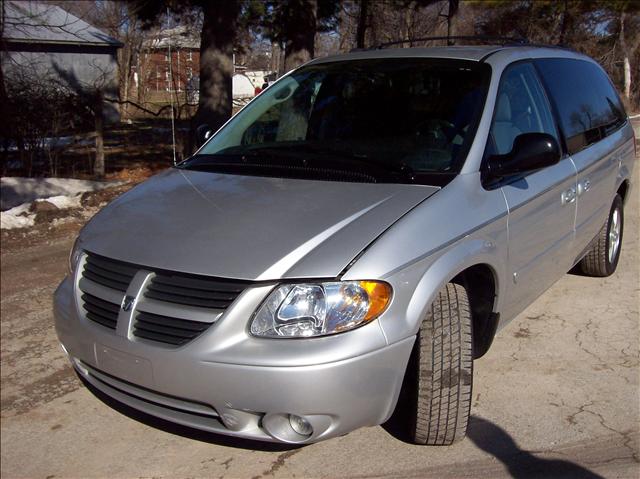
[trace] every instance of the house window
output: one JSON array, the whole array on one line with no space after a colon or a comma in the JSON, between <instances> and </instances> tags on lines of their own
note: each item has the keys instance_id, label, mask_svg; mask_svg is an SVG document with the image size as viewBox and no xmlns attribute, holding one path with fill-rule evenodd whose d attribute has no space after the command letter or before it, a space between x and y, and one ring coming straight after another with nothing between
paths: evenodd
<instances>
[{"instance_id":1,"label":"house window","mask_svg":"<svg viewBox=\"0 0 640 479\"><path fill-rule=\"evenodd\" d=\"M187 80L190 80L193 76L193 68L191 67L187 67L186 70L186 74Z\"/></svg>"},{"instance_id":2,"label":"house window","mask_svg":"<svg viewBox=\"0 0 640 479\"><path fill-rule=\"evenodd\" d=\"M165 57L165 61L168 62L169 62L169 53L167 52L166 51L164 55Z\"/></svg>"},{"instance_id":3,"label":"house window","mask_svg":"<svg viewBox=\"0 0 640 479\"><path fill-rule=\"evenodd\" d=\"M188 61L193 61L193 53L194 52L190 51L188 53L187 59L188 57Z\"/></svg>"}]
</instances>

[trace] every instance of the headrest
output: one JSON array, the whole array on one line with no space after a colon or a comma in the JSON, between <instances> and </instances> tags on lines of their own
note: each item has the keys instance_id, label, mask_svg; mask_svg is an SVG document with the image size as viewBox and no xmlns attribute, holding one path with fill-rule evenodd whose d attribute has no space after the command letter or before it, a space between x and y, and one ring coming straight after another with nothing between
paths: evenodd
<instances>
[{"instance_id":1,"label":"headrest","mask_svg":"<svg viewBox=\"0 0 640 479\"><path fill-rule=\"evenodd\" d=\"M502 93L498 98L495 119L495 121L510 122L512 118L512 114L510 102L508 95L506 93Z\"/></svg>"}]
</instances>

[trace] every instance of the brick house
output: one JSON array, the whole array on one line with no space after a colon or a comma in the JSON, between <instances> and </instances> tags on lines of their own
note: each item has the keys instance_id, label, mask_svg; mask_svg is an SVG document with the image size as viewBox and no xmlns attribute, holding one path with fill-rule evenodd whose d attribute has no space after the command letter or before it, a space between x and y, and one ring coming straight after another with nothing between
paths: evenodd
<instances>
[{"instance_id":1,"label":"brick house","mask_svg":"<svg viewBox=\"0 0 640 479\"><path fill-rule=\"evenodd\" d=\"M193 87L193 78L199 76L200 60L200 40L198 36L192 35L185 26L179 26L174 28L162 30L144 41L142 51L134 65L133 79L138 93L138 100L156 103L165 103L170 101L170 95L175 94L174 99L181 103L190 103L189 98L190 91Z\"/></svg>"}]
</instances>

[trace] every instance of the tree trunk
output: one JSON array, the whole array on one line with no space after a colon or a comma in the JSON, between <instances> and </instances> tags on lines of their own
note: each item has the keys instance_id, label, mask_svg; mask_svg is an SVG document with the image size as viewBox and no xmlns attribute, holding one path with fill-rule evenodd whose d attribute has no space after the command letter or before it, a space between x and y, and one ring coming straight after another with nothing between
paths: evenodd
<instances>
[{"instance_id":1,"label":"tree trunk","mask_svg":"<svg viewBox=\"0 0 640 479\"><path fill-rule=\"evenodd\" d=\"M629 103L631 99L631 72L630 57L633 52L630 52L625 39L625 17L626 15L623 9L620 15L620 26L619 39L623 56L624 73L623 78L623 84L624 96Z\"/></svg>"},{"instance_id":2,"label":"tree trunk","mask_svg":"<svg viewBox=\"0 0 640 479\"><path fill-rule=\"evenodd\" d=\"M286 6L287 10L284 30L287 35L285 50L285 57L284 64L286 72L312 59L314 54L314 45L316 30L317 8L317 0L289 0Z\"/></svg>"},{"instance_id":3,"label":"tree trunk","mask_svg":"<svg viewBox=\"0 0 640 479\"><path fill-rule=\"evenodd\" d=\"M560 33L558 43L560 45L564 45L566 41L566 37L568 22L568 0L564 0L563 12L562 13L561 20Z\"/></svg>"},{"instance_id":4,"label":"tree trunk","mask_svg":"<svg viewBox=\"0 0 640 479\"><path fill-rule=\"evenodd\" d=\"M455 32L453 22L453 20L458 11L459 7L459 0L448 0L447 27L447 45L454 45L455 41L450 39L451 36L455 36Z\"/></svg>"},{"instance_id":5,"label":"tree trunk","mask_svg":"<svg viewBox=\"0 0 640 479\"><path fill-rule=\"evenodd\" d=\"M360 6L358 18L358 22L356 36L356 48L365 48L365 40L366 36L368 8L369 0L360 0Z\"/></svg>"},{"instance_id":6,"label":"tree trunk","mask_svg":"<svg viewBox=\"0 0 640 479\"><path fill-rule=\"evenodd\" d=\"M239 8L237 0L202 2L204 18L201 37L200 58L200 88L198 109L192 123L192 136L198 126L206 123L214 131L221 127L230 117L232 112L233 45L235 36L236 24Z\"/></svg>"},{"instance_id":7,"label":"tree trunk","mask_svg":"<svg viewBox=\"0 0 640 479\"><path fill-rule=\"evenodd\" d=\"M124 67L125 71L122 76L124 82L122 90L122 97L121 99L123 102L121 114L123 119L128 119L128 104L125 102L128 102L130 97L129 93L130 85L130 75L132 68L132 61L131 46L130 44L125 47L124 58L125 56Z\"/></svg>"},{"instance_id":8,"label":"tree trunk","mask_svg":"<svg viewBox=\"0 0 640 479\"><path fill-rule=\"evenodd\" d=\"M625 55L624 58L624 96L630 103L631 99L631 68L629 56Z\"/></svg>"},{"instance_id":9,"label":"tree trunk","mask_svg":"<svg viewBox=\"0 0 640 479\"><path fill-rule=\"evenodd\" d=\"M270 70L276 72L279 76L280 70L280 63L281 49L277 42L273 41L272 40L271 46Z\"/></svg>"},{"instance_id":10,"label":"tree trunk","mask_svg":"<svg viewBox=\"0 0 640 479\"><path fill-rule=\"evenodd\" d=\"M96 150L96 155L94 165L94 175L98 178L102 179L105 175L104 146L104 134L103 99L101 93L98 93L95 100L94 113L96 136L95 142Z\"/></svg>"}]
</instances>

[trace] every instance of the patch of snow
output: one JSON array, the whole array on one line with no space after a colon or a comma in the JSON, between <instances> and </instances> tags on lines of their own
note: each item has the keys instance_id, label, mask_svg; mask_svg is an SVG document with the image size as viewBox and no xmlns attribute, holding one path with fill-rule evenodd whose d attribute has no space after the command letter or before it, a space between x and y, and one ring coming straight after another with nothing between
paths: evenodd
<instances>
[{"instance_id":1,"label":"patch of snow","mask_svg":"<svg viewBox=\"0 0 640 479\"><path fill-rule=\"evenodd\" d=\"M4 177L0 179L0 210L7 210L21 204L31 202L38 199L61 196L74 196L87 191L97 191L106 188L122 184L122 182L116 181L105 182L60 178L34 178Z\"/></svg>"},{"instance_id":2,"label":"patch of snow","mask_svg":"<svg viewBox=\"0 0 640 479\"><path fill-rule=\"evenodd\" d=\"M52 227L56 227L60 225L74 222L76 219L71 216L67 216L69 217L57 218L53 219L52 223L51 224Z\"/></svg>"},{"instance_id":3,"label":"patch of snow","mask_svg":"<svg viewBox=\"0 0 640 479\"><path fill-rule=\"evenodd\" d=\"M0 212L0 229L13 229L33 226L36 214L28 214L30 203L26 203L13 208L6 211Z\"/></svg>"},{"instance_id":4,"label":"patch of snow","mask_svg":"<svg viewBox=\"0 0 640 479\"><path fill-rule=\"evenodd\" d=\"M8 214L15 216L21 215L28 214L30 210L31 203L25 203L23 204L15 207L5 212Z\"/></svg>"},{"instance_id":5,"label":"patch of snow","mask_svg":"<svg viewBox=\"0 0 640 479\"><path fill-rule=\"evenodd\" d=\"M46 201L54 205L59 209L64 209L80 207L81 194L78 194L74 196L67 196L61 195L35 200L38 202L42 201Z\"/></svg>"}]
</instances>

